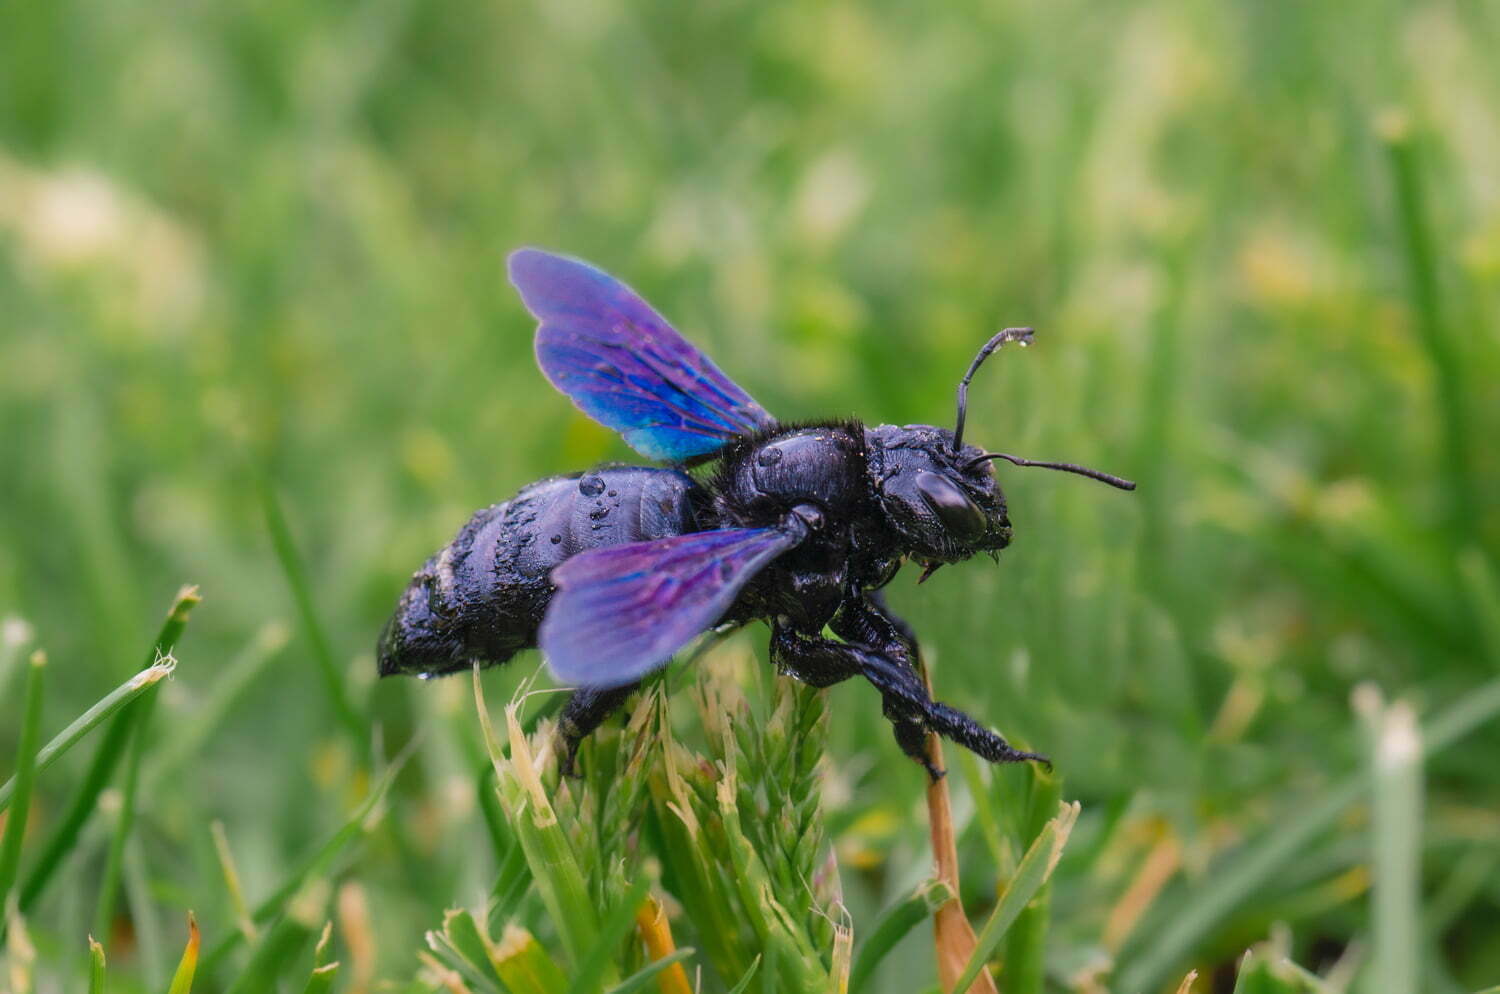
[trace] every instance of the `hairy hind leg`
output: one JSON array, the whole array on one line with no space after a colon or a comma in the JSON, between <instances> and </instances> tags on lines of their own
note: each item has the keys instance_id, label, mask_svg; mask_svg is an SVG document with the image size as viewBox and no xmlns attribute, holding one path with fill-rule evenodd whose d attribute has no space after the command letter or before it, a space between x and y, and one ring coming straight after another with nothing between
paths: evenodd
<instances>
[{"instance_id":1,"label":"hairy hind leg","mask_svg":"<svg viewBox=\"0 0 1500 994\"><path fill-rule=\"evenodd\" d=\"M578 688L570 695L559 718L558 733L563 745L560 769L564 776L575 777L580 775L576 768L576 757L580 743L623 705L627 697L639 687L639 681L618 687L606 688Z\"/></svg>"}]
</instances>

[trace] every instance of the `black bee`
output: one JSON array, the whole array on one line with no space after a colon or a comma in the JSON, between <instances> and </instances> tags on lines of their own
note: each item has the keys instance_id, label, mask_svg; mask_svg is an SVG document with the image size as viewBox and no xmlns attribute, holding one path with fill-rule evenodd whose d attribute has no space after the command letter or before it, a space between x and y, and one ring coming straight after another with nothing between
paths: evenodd
<instances>
[{"instance_id":1,"label":"black bee","mask_svg":"<svg viewBox=\"0 0 1500 994\"><path fill-rule=\"evenodd\" d=\"M624 284L580 261L526 248L509 257L509 276L539 324L534 348L543 373L586 414L620 433L642 456L674 464L671 468L611 465L533 483L511 499L477 512L449 545L416 572L378 643L379 672L434 676L507 661L520 650L540 646L556 678L576 687L560 717L565 769L571 771L578 744L624 701L640 680L705 630L763 619L771 629L770 658L780 672L820 688L861 675L878 689L901 750L940 777L925 757L924 736L929 729L996 763L1044 758L1015 748L962 712L931 698L915 667L914 632L884 604L880 592L907 559L933 569L1007 547L1013 531L991 464L996 459L1082 474L1129 491L1133 483L1095 470L983 451L963 442L967 387L982 362L1003 342L1029 342L1031 329L1006 329L984 344L959 384L956 427L865 425L848 419L785 425L773 418ZM687 469L712 460L713 472L694 477Z\"/></svg>"}]
</instances>

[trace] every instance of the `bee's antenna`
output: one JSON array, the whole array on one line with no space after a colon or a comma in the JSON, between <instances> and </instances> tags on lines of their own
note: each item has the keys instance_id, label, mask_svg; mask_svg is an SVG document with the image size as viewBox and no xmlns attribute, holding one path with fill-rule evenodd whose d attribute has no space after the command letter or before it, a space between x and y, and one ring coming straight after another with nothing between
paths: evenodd
<instances>
[{"instance_id":1,"label":"bee's antenna","mask_svg":"<svg viewBox=\"0 0 1500 994\"><path fill-rule=\"evenodd\" d=\"M965 464L967 469L987 460L1003 459L1021 467L1039 467L1068 472L1089 477L1122 490L1131 491L1136 490L1136 484L1132 481L1100 471L1072 464L1052 462L1035 461L1003 453L987 453Z\"/></svg>"},{"instance_id":2,"label":"bee's antenna","mask_svg":"<svg viewBox=\"0 0 1500 994\"><path fill-rule=\"evenodd\" d=\"M961 451L966 415L968 386L982 363L998 348L1003 344L1010 341L1019 341L1022 346L1029 344L1035 331L1028 327L1005 329L993 336L979 351L959 384L957 392L957 412L953 446L955 452Z\"/></svg>"}]
</instances>

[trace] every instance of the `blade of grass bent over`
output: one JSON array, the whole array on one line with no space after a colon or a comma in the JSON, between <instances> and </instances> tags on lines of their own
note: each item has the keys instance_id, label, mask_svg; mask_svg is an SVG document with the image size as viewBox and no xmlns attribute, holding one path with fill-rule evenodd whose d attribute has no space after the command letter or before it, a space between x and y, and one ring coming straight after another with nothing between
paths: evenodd
<instances>
[{"instance_id":1,"label":"blade of grass bent over","mask_svg":"<svg viewBox=\"0 0 1500 994\"><path fill-rule=\"evenodd\" d=\"M23 911L33 906L65 857L72 849L84 824L96 808L99 795L110 780L116 765L124 756L141 704L139 697L122 709L110 720L89 767L67 806L66 813L52 833L46 849L38 859L22 888L20 904ZM159 661L171 656L193 609L201 600L196 586L187 585L180 588L146 657L142 669L148 669ZM155 696L150 687L144 692Z\"/></svg>"},{"instance_id":2,"label":"blade of grass bent over","mask_svg":"<svg viewBox=\"0 0 1500 994\"><path fill-rule=\"evenodd\" d=\"M6 907L9 894L18 873L22 845L28 819L32 788L36 771L36 756L40 730L44 670L46 665L46 655L38 650L30 658L26 678L21 727L17 751L15 804L6 822L4 832L0 839L0 911Z\"/></svg>"},{"instance_id":3,"label":"blade of grass bent over","mask_svg":"<svg viewBox=\"0 0 1500 994\"><path fill-rule=\"evenodd\" d=\"M966 991L996 949L1009 928L1048 879L1055 868L1080 811L1077 802L1062 805L1057 815L1049 822L1029 848L981 932L974 953L959 980L951 989L956 992Z\"/></svg>"},{"instance_id":4,"label":"blade of grass bent over","mask_svg":"<svg viewBox=\"0 0 1500 994\"><path fill-rule=\"evenodd\" d=\"M134 675L88 709L38 751L36 758L36 773L40 773L49 767L97 726L173 672L176 665L175 659L169 656ZM0 786L0 813L7 809L15 790L15 777Z\"/></svg>"}]
</instances>

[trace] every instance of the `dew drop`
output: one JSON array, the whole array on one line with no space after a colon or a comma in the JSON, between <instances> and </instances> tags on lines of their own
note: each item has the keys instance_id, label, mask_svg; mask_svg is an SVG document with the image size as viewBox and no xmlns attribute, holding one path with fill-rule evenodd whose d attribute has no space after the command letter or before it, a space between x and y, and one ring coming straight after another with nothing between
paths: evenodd
<instances>
[{"instance_id":1,"label":"dew drop","mask_svg":"<svg viewBox=\"0 0 1500 994\"><path fill-rule=\"evenodd\" d=\"M598 496L605 491L606 485L602 478L596 475L590 475L579 479L579 492L585 496L590 497Z\"/></svg>"},{"instance_id":2,"label":"dew drop","mask_svg":"<svg viewBox=\"0 0 1500 994\"><path fill-rule=\"evenodd\" d=\"M757 457L757 464L764 467L774 466L782 460L784 453L780 448L774 447L768 447L760 452Z\"/></svg>"},{"instance_id":3,"label":"dew drop","mask_svg":"<svg viewBox=\"0 0 1500 994\"><path fill-rule=\"evenodd\" d=\"M550 538L550 542L555 545L559 544L562 540L562 536L559 534L553 534Z\"/></svg>"}]
</instances>

